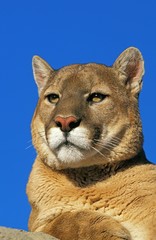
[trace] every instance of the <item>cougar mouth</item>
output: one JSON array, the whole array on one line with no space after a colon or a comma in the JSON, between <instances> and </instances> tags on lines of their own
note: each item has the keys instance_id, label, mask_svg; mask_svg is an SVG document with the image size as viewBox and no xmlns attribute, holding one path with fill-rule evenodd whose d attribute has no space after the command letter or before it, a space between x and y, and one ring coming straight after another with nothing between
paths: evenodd
<instances>
[{"instance_id":1,"label":"cougar mouth","mask_svg":"<svg viewBox=\"0 0 156 240\"><path fill-rule=\"evenodd\" d=\"M80 149L82 149L80 147L75 144L71 142L66 139L66 140L61 143L60 144L56 149L57 150L58 150L62 147L64 146L69 147L71 146L76 147Z\"/></svg>"},{"instance_id":2,"label":"cougar mouth","mask_svg":"<svg viewBox=\"0 0 156 240\"><path fill-rule=\"evenodd\" d=\"M52 152L54 152L59 160L64 162L67 161L78 161L85 157L91 147L91 140L89 140L89 134L87 129L83 128L77 128L67 133L62 132L60 129L56 128L50 128L47 134L47 138L48 144Z\"/></svg>"},{"instance_id":3,"label":"cougar mouth","mask_svg":"<svg viewBox=\"0 0 156 240\"><path fill-rule=\"evenodd\" d=\"M84 129L75 129L72 131L68 133L65 133L60 130L61 129L56 128L52 128L48 130L47 137L48 143L51 149L54 150L59 148L63 146L74 146L79 148L80 149L89 149L90 147L91 142L88 137L88 130Z\"/></svg>"}]
</instances>

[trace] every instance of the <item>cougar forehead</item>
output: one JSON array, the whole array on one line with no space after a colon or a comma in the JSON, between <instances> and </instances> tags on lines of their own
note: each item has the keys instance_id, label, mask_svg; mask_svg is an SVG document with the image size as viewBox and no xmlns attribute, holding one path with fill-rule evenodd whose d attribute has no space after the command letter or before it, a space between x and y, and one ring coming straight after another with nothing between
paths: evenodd
<instances>
[{"instance_id":1,"label":"cougar forehead","mask_svg":"<svg viewBox=\"0 0 156 240\"><path fill-rule=\"evenodd\" d=\"M60 87L60 91L66 90L64 91L68 92L72 92L72 88L73 89L77 88L77 91L82 91L87 93L92 90L92 88L100 86L100 84L102 88L105 84L106 90L110 91L111 89L108 88L112 88L115 90L119 84L122 88L122 84L117 81L116 80L117 76L117 72L113 69L104 65L102 65L93 63L91 64L80 64L68 66L61 69L55 72L53 77L49 79L48 85L47 83L47 88L51 85L56 87Z\"/></svg>"}]
</instances>

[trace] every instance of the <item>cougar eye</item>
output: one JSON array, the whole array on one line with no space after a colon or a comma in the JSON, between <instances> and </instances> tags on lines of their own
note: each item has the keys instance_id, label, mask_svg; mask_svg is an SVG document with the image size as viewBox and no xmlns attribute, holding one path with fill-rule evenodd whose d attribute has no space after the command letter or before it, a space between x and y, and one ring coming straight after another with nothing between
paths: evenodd
<instances>
[{"instance_id":1,"label":"cougar eye","mask_svg":"<svg viewBox=\"0 0 156 240\"><path fill-rule=\"evenodd\" d=\"M52 93L54 94L49 94L47 97L48 101L51 103L56 104L59 100L59 95Z\"/></svg>"},{"instance_id":2,"label":"cougar eye","mask_svg":"<svg viewBox=\"0 0 156 240\"><path fill-rule=\"evenodd\" d=\"M107 95L106 95L99 93L93 93L88 97L87 101L90 102L94 103L98 103L105 99Z\"/></svg>"}]
</instances>

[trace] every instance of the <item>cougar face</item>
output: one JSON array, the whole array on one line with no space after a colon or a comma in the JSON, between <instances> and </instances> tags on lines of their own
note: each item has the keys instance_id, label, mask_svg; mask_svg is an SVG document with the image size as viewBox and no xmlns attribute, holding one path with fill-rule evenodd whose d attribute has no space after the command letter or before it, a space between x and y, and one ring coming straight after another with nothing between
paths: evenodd
<instances>
[{"instance_id":1,"label":"cougar face","mask_svg":"<svg viewBox=\"0 0 156 240\"><path fill-rule=\"evenodd\" d=\"M120 59L111 68L101 64L83 64L71 65L55 71L44 61L38 57L34 57L33 63L34 69L34 75L38 85L40 96L36 112L33 119L32 126L33 142L45 162L50 166L56 168L69 168L95 165L105 163L109 161L116 161L133 157L136 153L136 149L140 150L142 143L141 125L138 110L138 104L137 97L140 89L137 84L136 77L138 73L142 76L143 72L139 67L132 70L128 67L128 73L122 69L117 63ZM139 57L141 57L137 49L132 48L130 52L133 51L132 58L136 50Z\"/></svg>"}]
</instances>

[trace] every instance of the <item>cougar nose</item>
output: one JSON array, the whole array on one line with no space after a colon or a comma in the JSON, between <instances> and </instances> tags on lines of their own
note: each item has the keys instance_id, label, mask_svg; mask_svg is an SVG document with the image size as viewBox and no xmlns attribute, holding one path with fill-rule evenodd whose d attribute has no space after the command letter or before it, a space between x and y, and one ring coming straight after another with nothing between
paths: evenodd
<instances>
[{"instance_id":1,"label":"cougar nose","mask_svg":"<svg viewBox=\"0 0 156 240\"><path fill-rule=\"evenodd\" d=\"M77 127L78 127L81 121L82 120L79 120L73 116L65 117L66 118L59 116L58 115L55 119L55 122L58 127L60 127L60 129L64 132L68 132Z\"/></svg>"}]
</instances>

